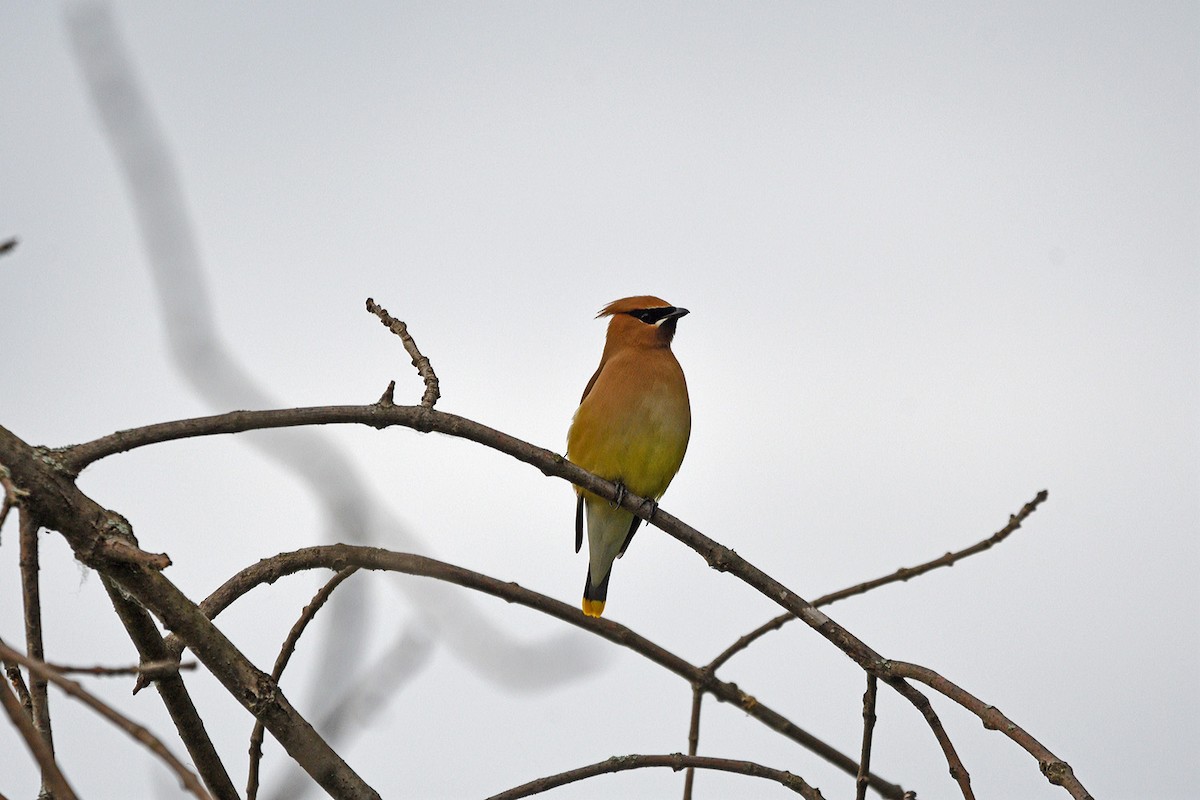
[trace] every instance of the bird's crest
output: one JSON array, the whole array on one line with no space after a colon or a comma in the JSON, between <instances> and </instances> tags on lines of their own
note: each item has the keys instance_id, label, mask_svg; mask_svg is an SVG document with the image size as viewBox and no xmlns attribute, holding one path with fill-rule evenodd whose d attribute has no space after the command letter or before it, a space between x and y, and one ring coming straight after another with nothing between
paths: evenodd
<instances>
[{"instance_id":1,"label":"bird's crest","mask_svg":"<svg viewBox=\"0 0 1200 800\"><path fill-rule=\"evenodd\" d=\"M657 297L647 295L628 297L616 300L608 304L597 314L597 318L631 312L637 310L672 307L669 303Z\"/></svg>"}]
</instances>

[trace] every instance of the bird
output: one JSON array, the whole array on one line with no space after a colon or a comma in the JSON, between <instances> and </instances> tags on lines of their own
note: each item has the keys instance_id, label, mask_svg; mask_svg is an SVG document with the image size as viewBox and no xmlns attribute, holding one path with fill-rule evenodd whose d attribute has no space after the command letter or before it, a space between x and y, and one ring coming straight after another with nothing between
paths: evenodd
<instances>
[{"instance_id":1,"label":"bird","mask_svg":"<svg viewBox=\"0 0 1200 800\"><path fill-rule=\"evenodd\" d=\"M619 497L627 491L657 504L681 466L690 437L691 413L685 375L671 348L678 320L690 312L651 295L627 297L608 303L595 318L609 317L606 339L598 368L587 384L568 431L567 458L576 465L617 484ZM576 486L575 550L581 550L585 515L590 555L582 602L583 614L598 618L604 610L613 561L624 554L641 521L633 512Z\"/></svg>"}]
</instances>

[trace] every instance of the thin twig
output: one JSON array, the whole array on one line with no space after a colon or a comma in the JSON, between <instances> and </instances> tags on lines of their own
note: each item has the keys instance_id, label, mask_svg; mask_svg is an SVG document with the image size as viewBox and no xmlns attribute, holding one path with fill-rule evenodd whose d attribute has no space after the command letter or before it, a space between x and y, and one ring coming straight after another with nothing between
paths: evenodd
<instances>
[{"instance_id":1,"label":"thin twig","mask_svg":"<svg viewBox=\"0 0 1200 800\"><path fill-rule=\"evenodd\" d=\"M846 598L864 593L887 584L907 580L937 568L951 566L959 560L984 551L1003 541L1049 497L1044 489L1012 516L1005 526L985 539L961 550L947 553L937 558L912 567L901 568L886 576L862 583L824 595L812 601L812 607L821 607ZM762 636L776 630L797 617L789 612L775 617L739 638L709 663L705 668L715 671ZM966 775L966 770L951 763L951 773L957 775ZM935 730L944 750L949 741L943 730L940 734ZM928 722L930 717L922 711ZM685 800L691 795L685 793ZM695 699L693 713L697 704Z\"/></svg>"},{"instance_id":2,"label":"thin twig","mask_svg":"<svg viewBox=\"0 0 1200 800\"><path fill-rule=\"evenodd\" d=\"M367 298L366 303L367 310L377 316L388 329L400 338L406 350L412 359L412 363L425 383L425 391L420 402L423 407L432 409L440 397L439 381L428 358L422 355L403 321L394 318L371 298Z\"/></svg>"},{"instance_id":3,"label":"thin twig","mask_svg":"<svg viewBox=\"0 0 1200 800\"><path fill-rule=\"evenodd\" d=\"M774 769L753 762L730 759L690 756L677 753L666 755L641 755L635 754L612 757L604 761L535 780L492 796L489 800L516 800L576 781L601 775L636 769L652 767L666 767L677 771L690 767L718 770L771 780L776 782L809 800L823 800L821 793L798 776L786 771Z\"/></svg>"},{"instance_id":4,"label":"thin twig","mask_svg":"<svg viewBox=\"0 0 1200 800\"><path fill-rule=\"evenodd\" d=\"M212 800L211 796L194 773L189 770L161 741L140 724L134 722L91 694L78 683L58 674L42 661L23 655L0 641L0 656L18 662L31 672L53 683L69 695L85 704L153 752L174 771L185 788L201 800Z\"/></svg>"},{"instance_id":5,"label":"thin twig","mask_svg":"<svg viewBox=\"0 0 1200 800\"><path fill-rule=\"evenodd\" d=\"M273 680L278 683L304 630L340 583L359 570L357 566L350 566L336 573L313 597L287 635L275 662L271 675ZM259 784L259 773L265 729L262 721L256 719L250 742L249 752L250 756L246 795L248 800L256 800Z\"/></svg>"},{"instance_id":6,"label":"thin twig","mask_svg":"<svg viewBox=\"0 0 1200 800\"><path fill-rule=\"evenodd\" d=\"M239 800L239 796L196 708L181 675L177 671L161 675L152 682L206 787L219 800ZM178 664L179 658L167 651L160 633L149 612L139 604L129 599L121 588L109 576L101 575L101 582L119 619L143 661L148 662ZM147 676L139 675L139 681Z\"/></svg>"},{"instance_id":7,"label":"thin twig","mask_svg":"<svg viewBox=\"0 0 1200 800\"><path fill-rule=\"evenodd\" d=\"M223 584L200 604L200 609L212 618L258 585L275 582L286 575L313 568L342 569L349 565L374 570L392 571L425 576L452 583L534 609L628 648L692 683L700 683L721 702L732 704L771 729L794 741L852 776L857 774L858 762L801 728L734 684L721 681L628 628L611 620L590 618L580 614L577 608L515 584L422 556L366 547L340 544L305 548L264 559L242 570ZM884 797L899 799L905 794L903 788L872 773L871 786ZM172 634L165 639L172 655L182 651L182 641Z\"/></svg>"},{"instance_id":8,"label":"thin twig","mask_svg":"<svg viewBox=\"0 0 1200 800\"><path fill-rule=\"evenodd\" d=\"M876 722L876 715L875 711L877 690L877 679L875 675L868 673L866 690L863 697L863 717L864 723L859 770L856 780L856 800L865 800L866 793L869 783L868 779L874 727Z\"/></svg>"},{"instance_id":9,"label":"thin twig","mask_svg":"<svg viewBox=\"0 0 1200 800\"><path fill-rule=\"evenodd\" d=\"M697 756L699 736L699 729L701 718L701 710L704 694L704 684L700 682L692 683L692 704L690 716L688 740L688 756ZM693 791L695 771L693 766L689 765L686 769L683 794L683 800L691 800Z\"/></svg>"},{"instance_id":10,"label":"thin twig","mask_svg":"<svg viewBox=\"0 0 1200 800\"><path fill-rule=\"evenodd\" d=\"M867 671L889 679L885 658L799 595L751 563L679 519L628 491L618 492L618 486L568 462L564 457L468 419L427 408L373 405L366 407L336 407L282 410L271 412L236 412L209 418L167 423L119 433L60 452L65 464L76 466L102 456L158 441L262 428L286 427L309 424L350 423L365 424L380 428L400 424L425 432L435 431L473 440L532 465L547 475L563 478L579 487L630 511L698 553L713 569L729 573L796 616ZM46 465L33 466L28 458L11 439L15 438L0 425L0 455L17 475L15 463L35 472ZM1087 794L1078 781L1062 783L1079 800ZM887 681L891 687L906 685L901 678ZM901 693L913 703L912 696Z\"/></svg>"},{"instance_id":11,"label":"thin twig","mask_svg":"<svg viewBox=\"0 0 1200 800\"><path fill-rule=\"evenodd\" d=\"M422 629L419 621L414 620L407 625L383 654L358 672L352 681L345 681L332 688L339 691L327 705L327 711L314 721L314 725L326 738L347 744L355 737L368 733L376 716L387 712L389 704L403 686L413 681L428 662L438 639ZM292 800L306 793L306 775L290 770L280 783L272 788L271 796L275 800Z\"/></svg>"},{"instance_id":12,"label":"thin twig","mask_svg":"<svg viewBox=\"0 0 1200 800\"><path fill-rule=\"evenodd\" d=\"M889 661L887 665L889 673L898 677L911 678L927 685L977 715L987 729L1000 731L1025 750L1038 761L1040 770L1050 783L1061 786L1069 791L1073 797L1091 800L1091 796L1074 775L1072 768L1046 748L1043 744L1001 712L998 708L986 703L929 668L905 662Z\"/></svg>"},{"instance_id":13,"label":"thin twig","mask_svg":"<svg viewBox=\"0 0 1200 800\"><path fill-rule=\"evenodd\" d=\"M177 673L182 670L194 671L197 666L196 662L182 663L168 659L159 661L147 662L137 665L114 667L97 665L93 666L84 666L60 664L52 662L44 662L51 669L60 674L81 674L102 677L137 675L141 676L150 681L157 680L169 674Z\"/></svg>"},{"instance_id":14,"label":"thin twig","mask_svg":"<svg viewBox=\"0 0 1200 800\"><path fill-rule=\"evenodd\" d=\"M19 562L22 590L26 650L31 657L40 661L44 659L44 653L39 581L39 551L38 534L40 527L34 519L30 510L23 505L19 510ZM29 684L33 725L42 737L53 755L54 748L46 678L36 674L31 674ZM47 789L46 778L43 774L43 789Z\"/></svg>"},{"instance_id":15,"label":"thin twig","mask_svg":"<svg viewBox=\"0 0 1200 800\"><path fill-rule=\"evenodd\" d=\"M907 580L938 568L952 566L958 561L986 550L1003 541L1012 533L1021 527L1022 523L1048 498L1048 491L1042 490L1015 514L1011 515L1007 524L999 530L985 539L959 551L949 552L940 557L912 567L901 568L889 575L865 582L823 596L812 602L816 606L823 606L876 588L890 583Z\"/></svg>"},{"instance_id":16,"label":"thin twig","mask_svg":"<svg viewBox=\"0 0 1200 800\"><path fill-rule=\"evenodd\" d=\"M25 502L45 527L60 532L79 561L113 580L128 597L157 616L165 627L179 633L207 669L248 712L265 721L267 728L293 759L328 792L345 799L377 800L379 796L314 729L289 701L285 694L228 639L171 580L149 565L112 557L113 550L97 546L100 539L120 537L121 531L110 524L118 515L93 501L42 451L34 448L0 424L0 461L8 466L17 482L31 492ZM124 530L127 548L137 549L130 527Z\"/></svg>"},{"instance_id":17,"label":"thin twig","mask_svg":"<svg viewBox=\"0 0 1200 800\"><path fill-rule=\"evenodd\" d=\"M920 691L903 679L889 674L884 677L885 682L911 703L921 713L942 749L951 776L958 784L964 800L975 800L969 774L939 718L928 698Z\"/></svg>"},{"instance_id":18,"label":"thin twig","mask_svg":"<svg viewBox=\"0 0 1200 800\"><path fill-rule=\"evenodd\" d=\"M48 791L55 800L75 800L76 796L57 764L53 753L42 736L35 728L29 716L21 706L18 700L5 684L0 683L0 703L13 724L19 732L40 768L43 782L43 792Z\"/></svg>"},{"instance_id":19,"label":"thin twig","mask_svg":"<svg viewBox=\"0 0 1200 800\"><path fill-rule=\"evenodd\" d=\"M819 597L812 601L812 607L822 607L894 582L905 581L937 568L953 566L959 560L984 551L1003 541L1020 526L1048 497L1048 491L1042 490L1015 514L1010 516L1009 523L985 539L970 546L944 555L913 567L903 567L888 575L836 591ZM708 667L715 670L766 633L777 630L796 617L787 612L772 619L737 640L711 662Z\"/></svg>"}]
</instances>

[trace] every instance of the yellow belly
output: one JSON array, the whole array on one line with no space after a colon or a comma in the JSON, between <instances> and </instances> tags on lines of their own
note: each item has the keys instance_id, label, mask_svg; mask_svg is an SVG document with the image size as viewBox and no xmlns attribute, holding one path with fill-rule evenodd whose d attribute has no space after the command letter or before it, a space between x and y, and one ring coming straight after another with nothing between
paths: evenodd
<instances>
[{"instance_id":1,"label":"yellow belly","mask_svg":"<svg viewBox=\"0 0 1200 800\"><path fill-rule=\"evenodd\" d=\"M605 365L592 388L579 407L568 435L568 458L576 464L609 480L620 481L634 494L655 499L661 497L682 463L690 434L690 410L682 372L668 350L661 354L670 360L654 369L649 379L644 370L626 369L629 365L616 360Z\"/></svg>"}]
</instances>

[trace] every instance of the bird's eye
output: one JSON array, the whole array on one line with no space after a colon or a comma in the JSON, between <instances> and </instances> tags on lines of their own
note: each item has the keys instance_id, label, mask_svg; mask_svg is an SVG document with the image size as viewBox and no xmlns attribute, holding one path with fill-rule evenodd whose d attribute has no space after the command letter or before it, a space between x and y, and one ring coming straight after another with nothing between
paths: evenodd
<instances>
[{"instance_id":1,"label":"bird's eye","mask_svg":"<svg viewBox=\"0 0 1200 800\"><path fill-rule=\"evenodd\" d=\"M675 311L675 307L664 307L645 309L640 309L628 312L632 316L646 324L654 325L670 314Z\"/></svg>"}]
</instances>

